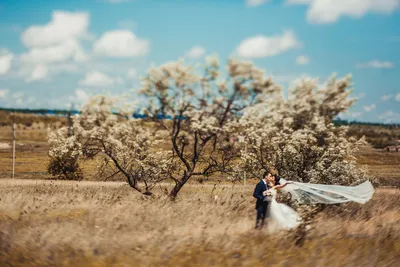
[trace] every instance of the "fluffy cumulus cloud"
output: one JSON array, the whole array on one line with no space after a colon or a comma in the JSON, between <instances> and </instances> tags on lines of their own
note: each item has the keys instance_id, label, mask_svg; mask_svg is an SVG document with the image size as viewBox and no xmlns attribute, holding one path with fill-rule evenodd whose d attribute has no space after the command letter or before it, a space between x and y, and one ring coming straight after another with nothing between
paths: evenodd
<instances>
[{"instance_id":1,"label":"fluffy cumulus cloud","mask_svg":"<svg viewBox=\"0 0 400 267\"><path fill-rule=\"evenodd\" d=\"M19 58L22 69L24 69L26 74L25 81L28 82L44 80L53 73L63 71L58 65L72 64L70 63L82 62L88 59L81 45L81 41L90 37L88 32L89 20L89 14L85 12L54 11L49 22L43 25L34 25L27 28L21 35L21 41L29 50L21 54Z\"/></svg>"},{"instance_id":2,"label":"fluffy cumulus cloud","mask_svg":"<svg viewBox=\"0 0 400 267\"><path fill-rule=\"evenodd\" d=\"M310 60L308 56L302 55L300 57L299 55L296 59L296 64L301 65L305 65L310 63Z\"/></svg>"},{"instance_id":3,"label":"fluffy cumulus cloud","mask_svg":"<svg viewBox=\"0 0 400 267\"><path fill-rule=\"evenodd\" d=\"M374 110L375 110L376 106L375 104L370 104L372 105L366 105L363 107L366 112L370 112Z\"/></svg>"},{"instance_id":4,"label":"fluffy cumulus cloud","mask_svg":"<svg viewBox=\"0 0 400 267\"><path fill-rule=\"evenodd\" d=\"M360 18L369 13L390 14L400 7L400 1L398 0L324 0L286 0L287 5L295 5L297 4L308 5L307 16L307 20L311 23L319 24L336 22L340 17L346 16L354 18Z\"/></svg>"},{"instance_id":5,"label":"fluffy cumulus cloud","mask_svg":"<svg viewBox=\"0 0 400 267\"><path fill-rule=\"evenodd\" d=\"M127 73L127 77L131 79L133 79L137 78L137 70L134 68L130 68Z\"/></svg>"},{"instance_id":6,"label":"fluffy cumulus cloud","mask_svg":"<svg viewBox=\"0 0 400 267\"><path fill-rule=\"evenodd\" d=\"M352 111L348 111L344 113L343 112L343 116L346 118L351 119L355 119L361 117L363 113L358 111L350 112Z\"/></svg>"},{"instance_id":7,"label":"fluffy cumulus cloud","mask_svg":"<svg viewBox=\"0 0 400 267\"><path fill-rule=\"evenodd\" d=\"M52 20L48 24L44 25L35 25L28 28L22 33L21 38L24 45L28 47L46 47L66 42L66 41L79 39L86 36L88 28L89 22L89 14L84 12L76 12L76 13L61 11L54 11L52 14Z\"/></svg>"},{"instance_id":8,"label":"fluffy cumulus cloud","mask_svg":"<svg viewBox=\"0 0 400 267\"><path fill-rule=\"evenodd\" d=\"M190 50L185 53L185 56L189 58L196 59L200 58L205 55L206 51L202 46L196 45L198 46L193 46Z\"/></svg>"},{"instance_id":9,"label":"fluffy cumulus cloud","mask_svg":"<svg viewBox=\"0 0 400 267\"><path fill-rule=\"evenodd\" d=\"M398 93L395 98L397 102L398 100L400 103L400 93Z\"/></svg>"},{"instance_id":10,"label":"fluffy cumulus cloud","mask_svg":"<svg viewBox=\"0 0 400 267\"><path fill-rule=\"evenodd\" d=\"M24 93L22 92L16 92L11 95L11 96L14 101L16 105L20 106L24 104Z\"/></svg>"},{"instance_id":11,"label":"fluffy cumulus cloud","mask_svg":"<svg viewBox=\"0 0 400 267\"><path fill-rule=\"evenodd\" d=\"M79 82L81 85L90 86L103 86L105 87L113 85L116 83L116 80L108 75L101 72L96 71L92 71L92 72L87 73L84 79Z\"/></svg>"},{"instance_id":12,"label":"fluffy cumulus cloud","mask_svg":"<svg viewBox=\"0 0 400 267\"><path fill-rule=\"evenodd\" d=\"M86 57L78 41L74 40L68 40L63 43L56 45L48 47L41 47L33 48L29 51L25 53L21 54L20 58L22 62L30 64L40 64L38 63L46 64L53 63L64 62L68 60L81 61L85 61Z\"/></svg>"},{"instance_id":13,"label":"fluffy cumulus cloud","mask_svg":"<svg viewBox=\"0 0 400 267\"><path fill-rule=\"evenodd\" d=\"M0 49L0 75L3 75L8 73L11 67L11 63L14 57L13 54L6 50L4 50Z\"/></svg>"},{"instance_id":14,"label":"fluffy cumulus cloud","mask_svg":"<svg viewBox=\"0 0 400 267\"><path fill-rule=\"evenodd\" d=\"M252 7L254 7L262 5L268 2L270 0L246 0L246 2L247 6Z\"/></svg>"},{"instance_id":15,"label":"fluffy cumulus cloud","mask_svg":"<svg viewBox=\"0 0 400 267\"><path fill-rule=\"evenodd\" d=\"M9 90L10 89L0 89L0 99L5 99L8 94Z\"/></svg>"},{"instance_id":16,"label":"fluffy cumulus cloud","mask_svg":"<svg viewBox=\"0 0 400 267\"><path fill-rule=\"evenodd\" d=\"M46 65L37 65L33 70L30 76L26 80L27 82L40 81L45 80L48 74L48 69Z\"/></svg>"},{"instance_id":17,"label":"fluffy cumulus cloud","mask_svg":"<svg viewBox=\"0 0 400 267\"><path fill-rule=\"evenodd\" d=\"M85 104L88 100L90 96L90 94L85 89L77 88L75 91L73 96L71 96L69 100L73 103L76 104L80 105Z\"/></svg>"},{"instance_id":18,"label":"fluffy cumulus cloud","mask_svg":"<svg viewBox=\"0 0 400 267\"><path fill-rule=\"evenodd\" d=\"M365 63L360 63L356 64L356 67L359 68L393 68L395 64L389 61L385 61L373 60Z\"/></svg>"},{"instance_id":19,"label":"fluffy cumulus cloud","mask_svg":"<svg viewBox=\"0 0 400 267\"><path fill-rule=\"evenodd\" d=\"M236 52L239 56L249 58L260 58L278 55L292 49L300 47L300 42L296 38L292 31L285 31L282 35L268 36L259 35L257 36L251 37L242 41L237 48Z\"/></svg>"},{"instance_id":20,"label":"fluffy cumulus cloud","mask_svg":"<svg viewBox=\"0 0 400 267\"><path fill-rule=\"evenodd\" d=\"M392 94L390 94L386 95L381 96L381 98L380 98L382 102L384 102L389 100L394 97L393 96Z\"/></svg>"},{"instance_id":21,"label":"fluffy cumulus cloud","mask_svg":"<svg viewBox=\"0 0 400 267\"><path fill-rule=\"evenodd\" d=\"M383 120L384 123L399 122L400 122L400 113L393 112L392 110L389 110L385 112L378 116L379 119Z\"/></svg>"},{"instance_id":22,"label":"fluffy cumulus cloud","mask_svg":"<svg viewBox=\"0 0 400 267\"><path fill-rule=\"evenodd\" d=\"M149 41L138 38L134 33L128 30L116 30L103 33L99 39L94 43L93 49L96 54L105 56L110 57L132 57L146 55L149 51Z\"/></svg>"}]
</instances>

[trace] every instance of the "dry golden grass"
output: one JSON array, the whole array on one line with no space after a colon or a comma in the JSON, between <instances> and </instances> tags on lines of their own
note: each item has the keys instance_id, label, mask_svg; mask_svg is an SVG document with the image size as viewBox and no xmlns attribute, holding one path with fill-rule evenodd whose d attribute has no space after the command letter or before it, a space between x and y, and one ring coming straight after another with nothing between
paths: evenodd
<instances>
[{"instance_id":1,"label":"dry golden grass","mask_svg":"<svg viewBox=\"0 0 400 267\"><path fill-rule=\"evenodd\" d=\"M380 149L375 149L370 146L363 146L360 150L356 155L357 159L357 163L361 166L365 166L371 174L378 178L382 185L393 186L400 187L400 152L388 152L384 150Z\"/></svg>"},{"instance_id":2,"label":"dry golden grass","mask_svg":"<svg viewBox=\"0 0 400 267\"><path fill-rule=\"evenodd\" d=\"M252 195L255 181L249 181L249 185L231 184L209 184L199 185L194 182L185 186L175 203L170 201L162 194L165 183L156 189L156 197L146 197L134 192L125 182L72 182L33 180L51 178L46 169L48 161L45 129L21 129L17 133L17 155L16 180L0 179L0 266L199 266L397 266L400 261L400 217L398 201L400 194L399 189L378 189L372 200L365 205L351 204L331 206L316 218L316 225L303 247L295 247L293 233L270 234L253 230L255 213ZM400 179L400 153L387 153L369 146L362 149L357 155L359 165L364 165L386 185L398 186ZM9 178L11 174L11 150L0 148L0 178ZM85 180L96 180L96 161L82 163ZM0 127L0 143L11 144L11 127ZM209 183L215 183L216 179L211 178Z\"/></svg>"},{"instance_id":3,"label":"dry golden grass","mask_svg":"<svg viewBox=\"0 0 400 267\"><path fill-rule=\"evenodd\" d=\"M123 183L40 181L2 179L0 183L0 266L311 266L397 266L400 259L400 216L398 202L400 191L396 189L379 189L371 201L364 205L352 204L332 206L318 217L316 226L302 248L294 246L294 233L269 234L265 231L253 230L255 213L252 192L254 185L221 185L215 187L211 185L187 185L174 203L165 198L160 187L157 197L145 197L134 192Z\"/></svg>"}]
</instances>

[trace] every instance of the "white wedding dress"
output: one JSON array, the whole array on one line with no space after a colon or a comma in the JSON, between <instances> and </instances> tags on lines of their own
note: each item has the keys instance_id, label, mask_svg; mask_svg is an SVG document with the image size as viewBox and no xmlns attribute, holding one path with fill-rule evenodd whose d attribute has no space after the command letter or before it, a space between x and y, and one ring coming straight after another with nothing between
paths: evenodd
<instances>
[{"instance_id":1,"label":"white wedding dress","mask_svg":"<svg viewBox=\"0 0 400 267\"><path fill-rule=\"evenodd\" d=\"M282 203L276 202L277 190L275 189L270 189L267 191L271 194L270 198L268 223L267 227L269 232L274 232L280 230L287 230L295 228L301 223L301 218L298 213L288 206Z\"/></svg>"},{"instance_id":2,"label":"white wedding dress","mask_svg":"<svg viewBox=\"0 0 400 267\"><path fill-rule=\"evenodd\" d=\"M293 182L287 185L280 190L291 194L291 201L295 201L301 204L315 204L319 203L328 204L333 204L349 202L351 201L363 204L370 200L374 193L374 189L370 181L367 181L357 186L350 186L330 185ZM269 189L268 191L270 196L268 198L270 202L269 209L268 228L271 233L279 230L287 230L295 228L301 223L301 218L295 210L284 204L276 201L277 189ZM285 179L281 178L281 185L287 182Z\"/></svg>"}]
</instances>

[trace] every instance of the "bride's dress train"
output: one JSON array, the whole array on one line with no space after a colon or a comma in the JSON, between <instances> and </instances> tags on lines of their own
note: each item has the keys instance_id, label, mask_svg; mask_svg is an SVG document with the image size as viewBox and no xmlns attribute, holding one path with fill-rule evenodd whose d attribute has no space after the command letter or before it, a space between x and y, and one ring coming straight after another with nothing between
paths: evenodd
<instances>
[{"instance_id":1,"label":"bride's dress train","mask_svg":"<svg viewBox=\"0 0 400 267\"><path fill-rule=\"evenodd\" d=\"M276 199L277 192L274 188L270 190L271 195L271 199L269 205L268 231L273 232L280 230L288 230L297 227L301 222L301 218L295 210L286 205L282 203L277 202Z\"/></svg>"},{"instance_id":2,"label":"bride's dress train","mask_svg":"<svg viewBox=\"0 0 400 267\"><path fill-rule=\"evenodd\" d=\"M370 200L374 193L374 189L370 181L367 181L357 186L348 186L330 185L293 182L280 190L291 194L292 201L296 201L301 204L315 204L319 203L330 204L343 203L352 201L363 204ZM269 231L286 230L296 228L301 222L301 218L297 212L285 204L277 202L276 197L277 193L276 189L270 189L269 221L268 224ZM281 183L283 184L287 181L281 177Z\"/></svg>"}]
</instances>

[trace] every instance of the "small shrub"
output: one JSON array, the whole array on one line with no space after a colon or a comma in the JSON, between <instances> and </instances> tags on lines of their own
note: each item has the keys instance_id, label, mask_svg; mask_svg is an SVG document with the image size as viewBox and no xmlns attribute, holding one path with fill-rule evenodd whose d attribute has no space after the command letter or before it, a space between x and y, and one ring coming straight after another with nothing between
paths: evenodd
<instances>
[{"instance_id":1,"label":"small shrub","mask_svg":"<svg viewBox=\"0 0 400 267\"><path fill-rule=\"evenodd\" d=\"M48 172L59 179L70 180L82 180L83 178L83 174L78 162L77 158L73 158L64 157L60 158L51 158L47 168Z\"/></svg>"},{"instance_id":2,"label":"small shrub","mask_svg":"<svg viewBox=\"0 0 400 267\"><path fill-rule=\"evenodd\" d=\"M50 131L48 135L50 148L49 153L50 161L48 165L48 172L59 179L72 180L82 180L83 176L82 171L79 166L78 160L81 153L80 150L80 145L74 136L68 136L67 129L61 129L53 133Z\"/></svg>"}]
</instances>

